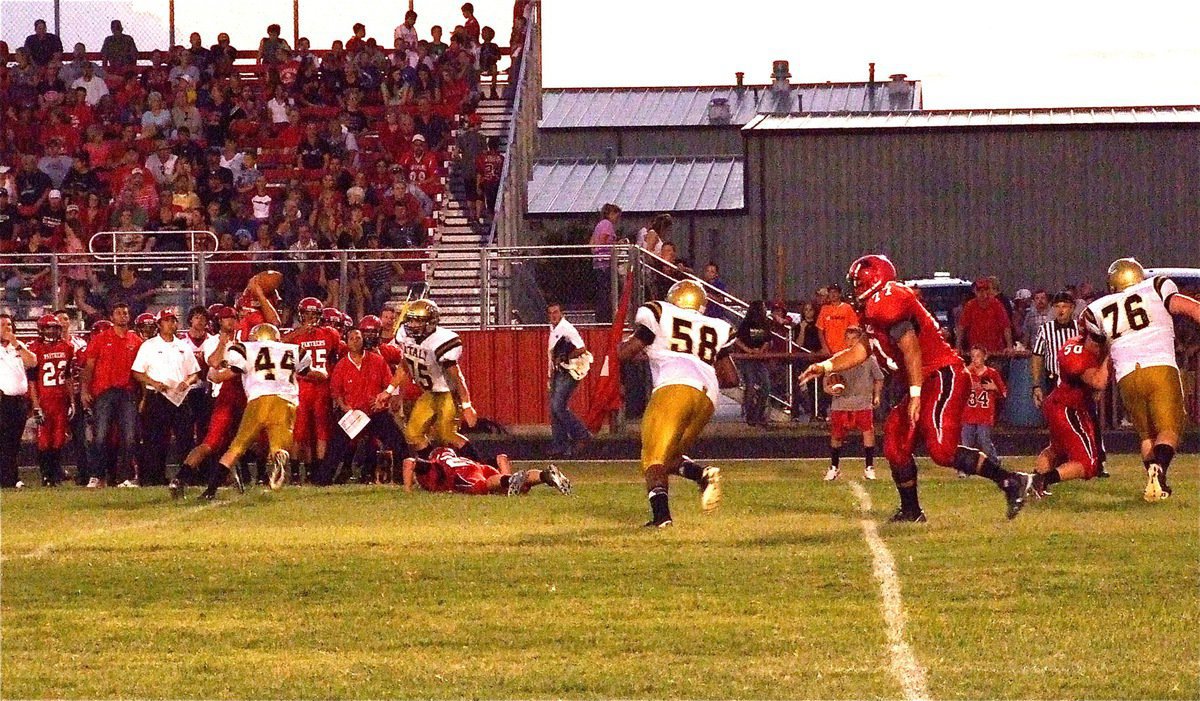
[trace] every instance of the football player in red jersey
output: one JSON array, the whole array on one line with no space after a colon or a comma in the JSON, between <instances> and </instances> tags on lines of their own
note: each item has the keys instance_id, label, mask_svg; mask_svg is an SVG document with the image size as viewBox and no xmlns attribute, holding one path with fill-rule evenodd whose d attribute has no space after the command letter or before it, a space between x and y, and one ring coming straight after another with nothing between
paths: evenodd
<instances>
[{"instance_id":1,"label":"football player in red jersey","mask_svg":"<svg viewBox=\"0 0 1200 701\"><path fill-rule=\"evenodd\" d=\"M321 301L313 297L306 297L299 302L297 309L300 324L281 339L286 343L298 344L301 356L310 355L310 367L321 372L299 377L299 401L294 426L294 452L296 460L290 467L293 481L297 481L301 475L301 464L307 464L306 474L313 474L317 465L324 461L327 451L332 423L329 377L339 357L340 336L333 328L322 326L323 309Z\"/></svg>"},{"instance_id":2,"label":"football player in red jersey","mask_svg":"<svg viewBox=\"0 0 1200 701\"><path fill-rule=\"evenodd\" d=\"M512 496L526 494L536 484L547 484L565 495L571 494L571 482L554 464L544 470L532 469L514 473L507 455L499 454L496 458L496 467L457 455L452 448L439 447L433 450L427 459L415 458L406 458L402 465L404 491L412 493L414 483L431 492L454 492L473 495L504 494Z\"/></svg>"},{"instance_id":3,"label":"football player in red jersey","mask_svg":"<svg viewBox=\"0 0 1200 701\"><path fill-rule=\"evenodd\" d=\"M225 450L239 425L247 401L243 385L240 381L220 383L210 381L212 407L204 437L198 445L190 451L184 462L184 466L199 473L206 461ZM207 338L201 350L205 361L202 367L206 375L223 367L226 349L238 341L239 319L237 309L221 305L212 313L217 325L217 333ZM170 485L172 497L181 498L188 485L178 480L173 480ZM206 472L211 476L211 471L219 469L214 460Z\"/></svg>"},{"instance_id":4,"label":"football player in red jersey","mask_svg":"<svg viewBox=\"0 0 1200 701\"><path fill-rule=\"evenodd\" d=\"M90 469L86 447L88 427L88 413L83 411L80 396L79 372L86 361L85 352L88 343L82 336L71 333L71 317L65 309L53 311L63 330L64 339L70 343L75 351L74 364L76 372L72 380L72 402L69 423L70 434L69 438L76 461L76 485L85 486L90 478Z\"/></svg>"},{"instance_id":5,"label":"football player in red jersey","mask_svg":"<svg viewBox=\"0 0 1200 701\"><path fill-rule=\"evenodd\" d=\"M1023 507L1032 476L1026 473L1009 472L979 450L959 445L963 414L971 384L962 360L942 337L938 323L910 288L898 281L895 267L885 255L867 255L853 262L846 277L861 308L860 319L887 356L900 360L909 386L909 399L892 408L884 424L884 451L902 502L892 521L926 521L918 499L916 464L913 455L916 439L921 438L935 463L992 480L1005 494L1008 518L1014 518ZM805 370L800 377L802 383L832 372L842 372L865 361L871 352L866 344L858 343Z\"/></svg>"},{"instance_id":6,"label":"football player in red jersey","mask_svg":"<svg viewBox=\"0 0 1200 701\"><path fill-rule=\"evenodd\" d=\"M1108 385L1110 370L1106 352L1094 339L1078 337L1067 342L1058 350L1059 384L1043 401L1042 408L1050 430L1050 444L1039 454L1031 490L1038 497L1049 495L1048 488L1058 482L1079 479L1090 479L1098 475L1100 464L1100 443L1096 425L1092 418L1095 413L1093 393L1106 389Z\"/></svg>"},{"instance_id":7,"label":"football player in red jersey","mask_svg":"<svg viewBox=\"0 0 1200 701\"><path fill-rule=\"evenodd\" d=\"M157 323L154 315L150 313L142 313L136 317L134 326L137 334L142 340L147 340L157 335Z\"/></svg>"},{"instance_id":8,"label":"football player in red jersey","mask_svg":"<svg viewBox=\"0 0 1200 701\"><path fill-rule=\"evenodd\" d=\"M240 324L238 328L238 340L245 341L250 340L250 331L259 324L266 323L278 326L281 322L277 309L281 301L278 291L274 291L268 295L253 278L237 302L237 310L241 316Z\"/></svg>"},{"instance_id":9,"label":"football player in red jersey","mask_svg":"<svg viewBox=\"0 0 1200 701\"><path fill-rule=\"evenodd\" d=\"M62 481L61 451L66 442L72 409L76 351L70 342L63 338L63 329L58 319L51 313L41 317L37 323L39 338L29 345L29 350L35 355L36 361L34 382L29 383L29 393L37 426L37 454L43 485L57 487Z\"/></svg>"}]
</instances>

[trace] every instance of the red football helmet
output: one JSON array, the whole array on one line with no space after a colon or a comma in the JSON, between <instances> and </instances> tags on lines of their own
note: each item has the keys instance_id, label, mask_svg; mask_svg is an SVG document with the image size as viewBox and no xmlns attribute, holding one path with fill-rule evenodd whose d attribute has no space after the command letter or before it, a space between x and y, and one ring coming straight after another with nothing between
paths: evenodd
<instances>
[{"instance_id":1,"label":"red football helmet","mask_svg":"<svg viewBox=\"0 0 1200 701\"><path fill-rule=\"evenodd\" d=\"M39 335L44 342L52 342L58 340L62 337L62 326L55 315L51 314L45 314L38 319L37 324L37 328Z\"/></svg>"},{"instance_id":2,"label":"red football helmet","mask_svg":"<svg viewBox=\"0 0 1200 701\"><path fill-rule=\"evenodd\" d=\"M137 316L135 320L135 327L142 328L140 327L147 326L156 329L157 325L155 315L145 312Z\"/></svg>"},{"instance_id":3,"label":"red football helmet","mask_svg":"<svg viewBox=\"0 0 1200 701\"><path fill-rule=\"evenodd\" d=\"M238 299L236 303L237 310L238 309L245 312L253 311L259 308L259 304L253 295L244 292Z\"/></svg>"},{"instance_id":4,"label":"red football helmet","mask_svg":"<svg viewBox=\"0 0 1200 701\"><path fill-rule=\"evenodd\" d=\"M304 297L297 305L298 316L301 322L307 325L316 325L321 322L323 313L323 306L321 301L314 297Z\"/></svg>"},{"instance_id":5,"label":"red football helmet","mask_svg":"<svg viewBox=\"0 0 1200 701\"><path fill-rule=\"evenodd\" d=\"M378 316L372 315L365 315L359 322L357 327L362 333L364 341L364 347L370 349L378 346L381 339L383 325L381 320Z\"/></svg>"},{"instance_id":6,"label":"red football helmet","mask_svg":"<svg viewBox=\"0 0 1200 701\"><path fill-rule=\"evenodd\" d=\"M324 326L336 328L340 328L342 321L341 312L333 307L326 307L322 310L321 325Z\"/></svg>"},{"instance_id":7,"label":"red football helmet","mask_svg":"<svg viewBox=\"0 0 1200 701\"><path fill-rule=\"evenodd\" d=\"M894 265L887 256L879 254L872 254L861 257L852 263L847 274L847 281L853 293L854 298L860 302L881 289L884 285L897 279L897 272Z\"/></svg>"},{"instance_id":8,"label":"red football helmet","mask_svg":"<svg viewBox=\"0 0 1200 701\"><path fill-rule=\"evenodd\" d=\"M104 319L100 319L93 323L91 330L92 336L96 336L106 330L112 329L114 325L111 321Z\"/></svg>"},{"instance_id":9,"label":"red football helmet","mask_svg":"<svg viewBox=\"0 0 1200 701\"><path fill-rule=\"evenodd\" d=\"M343 335L347 334L351 330L355 328L354 318L349 313L341 312L341 324L340 329Z\"/></svg>"}]
</instances>

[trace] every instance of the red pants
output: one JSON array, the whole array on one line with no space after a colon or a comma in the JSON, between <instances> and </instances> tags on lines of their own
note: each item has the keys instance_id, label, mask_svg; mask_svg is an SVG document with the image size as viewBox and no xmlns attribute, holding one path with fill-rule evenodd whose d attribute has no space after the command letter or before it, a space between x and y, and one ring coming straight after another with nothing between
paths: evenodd
<instances>
[{"instance_id":1,"label":"red pants","mask_svg":"<svg viewBox=\"0 0 1200 701\"><path fill-rule=\"evenodd\" d=\"M1096 429L1089 412L1057 402L1051 397L1047 397L1042 407L1050 429L1050 450L1053 454L1052 465L1056 467L1067 462L1079 462L1084 468L1084 479L1091 479L1098 473L1100 452Z\"/></svg>"},{"instance_id":2,"label":"red pants","mask_svg":"<svg viewBox=\"0 0 1200 701\"><path fill-rule=\"evenodd\" d=\"M939 465L950 467L954 465L954 460L961 436L961 418L971 387L971 381L964 367L960 364L944 367L925 377L922 386L920 418L916 428L911 425L908 415L908 399L904 399L891 410L884 424L883 452L890 465L895 468L912 464L914 448L918 438L922 439L933 461Z\"/></svg>"},{"instance_id":3,"label":"red pants","mask_svg":"<svg viewBox=\"0 0 1200 701\"><path fill-rule=\"evenodd\" d=\"M44 393L40 399L40 405L43 412L44 420L37 430L37 447L39 452L50 450L61 450L66 441L70 421L68 417L71 398L67 396L56 396Z\"/></svg>"},{"instance_id":4,"label":"red pants","mask_svg":"<svg viewBox=\"0 0 1200 701\"><path fill-rule=\"evenodd\" d=\"M455 492L474 495L485 495L489 493L487 483L489 477L501 474L499 470L490 466L477 464L466 467L455 468L453 488Z\"/></svg>"},{"instance_id":5,"label":"red pants","mask_svg":"<svg viewBox=\"0 0 1200 701\"><path fill-rule=\"evenodd\" d=\"M331 413L332 400L328 383L301 382L299 389L299 401L293 433L295 444L308 446L314 438L319 441L328 441L330 437Z\"/></svg>"},{"instance_id":6,"label":"red pants","mask_svg":"<svg viewBox=\"0 0 1200 701\"><path fill-rule=\"evenodd\" d=\"M232 439L239 426L242 413L245 407L244 395L230 395L233 399L227 398L227 391L223 389L216 399L211 414L207 431L201 444L214 453L225 449Z\"/></svg>"}]
</instances>

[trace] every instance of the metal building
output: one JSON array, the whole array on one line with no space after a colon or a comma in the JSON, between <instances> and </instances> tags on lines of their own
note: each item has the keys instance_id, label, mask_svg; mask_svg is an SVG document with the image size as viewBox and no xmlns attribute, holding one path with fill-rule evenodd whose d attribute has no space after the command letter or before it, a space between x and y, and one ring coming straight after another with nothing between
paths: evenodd
<instances>
[{"instance_id":1,"label":"metal building","mask_svg":"<svg viewBox=\"0 0 1200 701\"><path fill-rule=\"evenodd\" d=\"M1085 279L1099 283L1110 260L1132 254L1150 265L1200 266L1200 106L1171 107L912 112L901 114L813 114L757 117L746 125L748 240L742 255L729 257L726 278L756 292L789 294L823 283L863 252L886 251L908 275L945 271L964 277L996 273L1007 288L1031 286L1055 287Z\"/></svg>"}]
</instances>

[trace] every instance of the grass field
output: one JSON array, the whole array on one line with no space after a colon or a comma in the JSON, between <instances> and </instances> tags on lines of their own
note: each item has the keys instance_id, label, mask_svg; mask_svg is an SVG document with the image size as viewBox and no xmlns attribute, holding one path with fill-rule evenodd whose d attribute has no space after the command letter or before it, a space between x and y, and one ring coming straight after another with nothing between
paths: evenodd
<instances>
[{"instance_id":1,"label":"grass field","mask_svg":"<svg viewBox=\"0 0 1200 701\"><path fill-rule=\"evenodd\" d=\"M865 485L875 510L864 514L847 477L857 479L856 460L833 485L820 482L823 465L809 460L727 464L725 500L717 514L701 516L693 486L673 483L674 530L640 530L648 509L634 465L565 464L578 492L568 499L539 487L526 499L415 494L385 487L294 488L211 503L170 501L165 489L27 491L3 495L0 692L4 698L381 698L899 698L904 692L891 668L887 630L862 519L872 519L894 563L905 613L905 638L934 698L1200 698L1200 554L1197 462L1181 455L1171 473L1176 496L1162 504L1143 504L1141 462L1115 458L1110 480L1065 484L1008 523L999 491L983 480L957 480L948 469L923 470L927 525L882 524L897 502L888 476Z\"/></svg>"}]
</instances>

